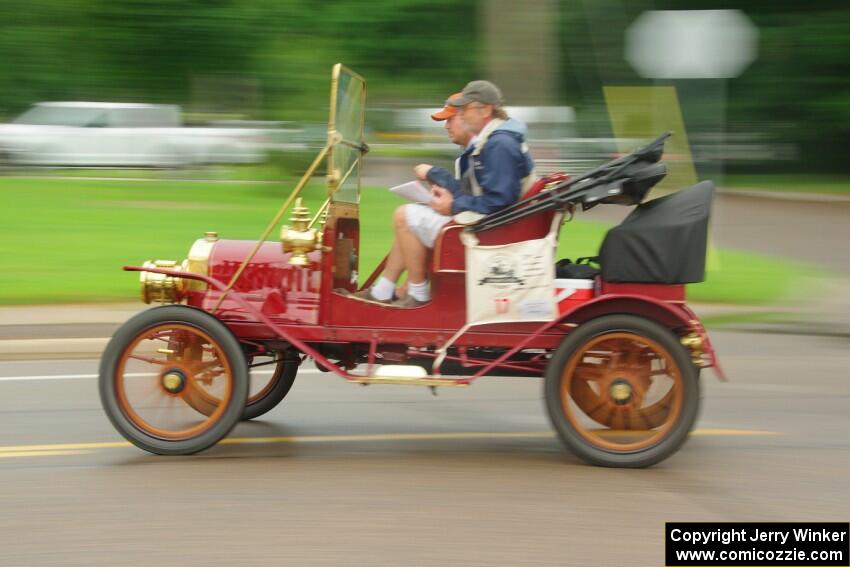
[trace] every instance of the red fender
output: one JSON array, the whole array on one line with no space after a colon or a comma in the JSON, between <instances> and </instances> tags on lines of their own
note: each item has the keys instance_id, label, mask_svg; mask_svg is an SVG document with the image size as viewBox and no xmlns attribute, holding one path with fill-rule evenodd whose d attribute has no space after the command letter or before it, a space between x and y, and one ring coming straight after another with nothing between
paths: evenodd
<instances>
[{"instance_id":1,"label":"red fender","mask_svg":"<svg viewBox=\"0 0 850 567\"><path fill-rule=\"evenodd\" d=\"M579 324L598 317L611 314L626 314L642 316L652 320L670 329L685 328L699 336L703 343L703 350L708 360L707 367L712 367L719 380L726 381L727 377L721 366L705 329L698 317L684 302L674 302L664 301L643 295L625 294L603 294L566 312L560 317L560 322L565 323Z\"/></svg>"}]
</instances>

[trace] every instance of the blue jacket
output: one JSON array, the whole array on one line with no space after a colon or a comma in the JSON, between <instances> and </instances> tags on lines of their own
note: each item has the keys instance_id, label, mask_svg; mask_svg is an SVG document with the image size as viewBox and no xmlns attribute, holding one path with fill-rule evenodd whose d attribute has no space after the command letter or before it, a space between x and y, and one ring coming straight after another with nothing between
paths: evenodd
<instances>
[{"instance_id":1,"label":"blue jacket","mask_svg":"<svg viewBox=\"0 0 850 567\"><path fill-rule=\"evenodd\" d=\"M488 215L519 200L524 179L532 173L534 163L527 151L525 144L526 125L515 119L508 119L493 130L485 141L479 152L475 152L478 144L472 144L466 148L458 159L458 167L459 179L444 169L435 167L428 172L428 180L449 189L453 195L452 215L469 210ZM464 178L472 174L484 193L476 197L472 190L470 180ZM473 171L468 170L471 161Z\"/></svg>"}]
</instances>

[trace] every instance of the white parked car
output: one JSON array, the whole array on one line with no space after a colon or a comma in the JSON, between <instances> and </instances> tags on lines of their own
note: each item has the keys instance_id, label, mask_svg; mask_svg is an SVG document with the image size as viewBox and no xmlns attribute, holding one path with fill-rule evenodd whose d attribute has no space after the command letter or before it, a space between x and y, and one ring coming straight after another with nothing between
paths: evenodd
<instances>
[{"instance_id":1,"label":"white parked car","mask_svg":"<svg viewBox=\"0 0 850 567\"><path fill-rule=\"evenodd\" d=\"M263 128L215 127L183 127L179 107L173 105L86 102L39 102L9 123L0 125L0 160L19 165L67 166L152 166L169 167L209 163L249 163L262 161L270 144L271 131Z\"/></svg>"}]
</instances>

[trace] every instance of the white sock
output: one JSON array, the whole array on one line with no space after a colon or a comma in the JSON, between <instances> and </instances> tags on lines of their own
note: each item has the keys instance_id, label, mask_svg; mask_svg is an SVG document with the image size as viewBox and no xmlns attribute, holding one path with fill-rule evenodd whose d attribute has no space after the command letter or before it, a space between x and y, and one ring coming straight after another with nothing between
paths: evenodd
<instances>
[{"instance_id":1,"label":"white sock","mask_svg":"<svg viewBox=\"0 0 850 567\"><path fill-rule=\"evenodd\" d=\"M393 297L395 289L395 283L385 277L381 276L375 284L370 289L371 294L375 299L383 301L391 299Z\"/></svg>"},{"instance_id":2,"label":"white sock","mask_svg":"<svg viewBox=\"0 0 850 567\"><path fill-rule=\"evenodd\" d=\"M415 299L421 302L427 302L431 300L428 282L426 279L425 281L418 283L408 282L408 294Z\"/></svg>"}]
</instances>

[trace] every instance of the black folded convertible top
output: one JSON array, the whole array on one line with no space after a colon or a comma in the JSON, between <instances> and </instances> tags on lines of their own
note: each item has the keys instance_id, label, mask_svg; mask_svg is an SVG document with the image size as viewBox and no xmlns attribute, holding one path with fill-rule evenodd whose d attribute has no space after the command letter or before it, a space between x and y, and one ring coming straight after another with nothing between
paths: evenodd
<instances>
[{"instance_id":1,"label":"black folded convertible top","mask_svg":"<svg viewBox=\"0 0 850 567\"><path fill-rule=\"evenodd\" d=\"M637 206L622 223L608 232L601 247L599 258L603 280L613 282L680 284L702 282L705 278L705 264L709 218L715 186L709 180Z\"/></svg>"}]
</instances>

